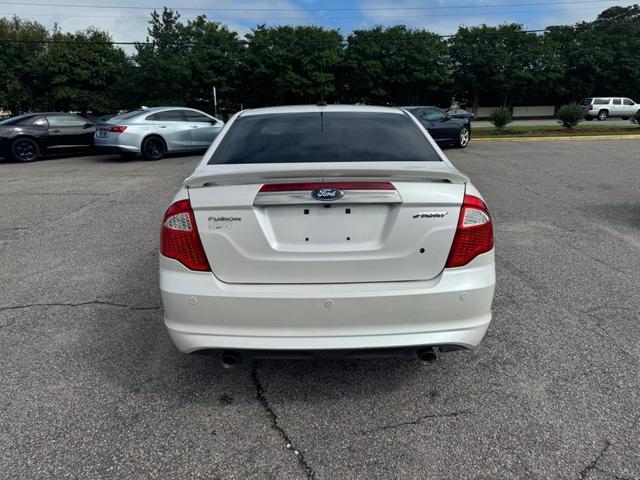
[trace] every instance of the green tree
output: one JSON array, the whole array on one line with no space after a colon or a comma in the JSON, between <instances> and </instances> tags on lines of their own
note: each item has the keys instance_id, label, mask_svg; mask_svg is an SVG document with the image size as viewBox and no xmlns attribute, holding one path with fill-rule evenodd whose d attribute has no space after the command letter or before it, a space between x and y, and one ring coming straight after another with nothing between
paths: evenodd
<instances>
[{"instance_id":1,"label":"green tree","mask_svg":"<svg viewBox=\"0 0 640 480\"><path fill-rule=\"evenodd\" d=\"M522 25L517 24L507 24L496 27L484 25L476 27L460 27L456 35L450 39L450 52L454 64L456 92L460 97L468 99L474 109L479 105L480 97L484 99L483 103L497 102L504 106L529 100L538 75L542 69L540 58L542 49L540 37L533 33L524 33Z\"/></svg>"},{"instance_id":2,"label":"green tree","mask_svg":"<svg viewBox=\"0 0 640 480\"><path fill-rule=\"evenodd\" d=\"M577 40L576 30L570 26L551 26L544 34L541 39L542 47L542 68L545 73L544 77L538 79L538 84L544 98L542 102L556 104L560 102L565 102L577 99L585 89L585 85L589 85L589 76L580 60L578 51L579 47Z\"/></svg>"},{"instance_id":3,"label":"green tree","mask_svg":"<svg viewBox=\"0 0 640 480\"><path fill-rule=\"evenodd\" d=\"M268 27L262 25L253 29L247 36L247 46L243 56L242 69L243 88L242 93L242 103L246 106L259 106L317 102L321 97L330 102L337 99L336 82L336 73L343 57L343 38L339 31L315 26L290 26Z\"/></svg>"},{"instance_id":4,"label":"green tree","mask_svg":"<svg viewBox=\"0 0 640 480\"><path fill-rule=\"evenodd\" d=\"M232 109L238 105L237 93L240 85L240 69L241 57L244 52L244 42L238 38L238 34L217 22L210 21L204 16L199 16L185 24L181 21L178 13L166 8L160 13L154 11L149 22L147 43L136 44L136 53L133 58L137 66L132 88L137 105L183 105L194 106L213 112L212 87L216 87L218 98L222 108Z\"/></svg>"},{"instance_id":5,"label":"green tree","mask_svg":"<svg viewBox=\"0 0 640 480\"><path fill-rule=\"evenodd\" d=\"M212 87L216 87L218 102L220 108L230 110L239 108L239 104L242 100L239 96L241 61L245 46L244 42L240 40L237 33L232 31L220 23L209 21L202 15L193 20L188 22L185 29L185 34L190 44L187 51L187 67L190 72L190 78L188 84L184 86L187 92L185 100L187 104L194 106L201 106L208 109L213 113Z\"/></svg>"},{"instance_id":6,"label":"green tree","mask_svg":"<svg viewBox=\"0 0 640 480\"><path fill-rule=\"evenodd\" d=\"M166 8L160 13L154 11L149 22L147 42L136 44L136 54L132 57L137 67L131 81L132 88L131 95L133 103L153 105L184 105L189 97L189 93L186 87L190 84L192 76L189 66L189 57L186 53L189 48L189 38L186 27L180 20L180 15L176 12Z\"/></svg>"},{"instance_id":7,"label":"green tree","mask_svg":"<svg viewBox=\"0 0 640 480\"><path fill-rule=\"evenodd\" d=\"M119 48L112 46L110 34L93 28L73 33L63 33L56 29L50 39L56 42L49 45L41 63L39 85L40 93L39 100L40 108L49 110L66 111L73 110L97 114L112 112L121 107L121 100L118 96L118 83L126 74L128 63L125 53Z\"/></svg>"},{"instance_id":8,"label":"green tree","mask_svg":"<svg viewBox=\"0 0 640 480\"><path fill-rule=\"evenodd\" d=\"M51 33L41 24L16 18L0 20L0 107L11 109L13 113L47 109L104 112L147 105L187 105L212 110L212 86L216 86L221 107L230 112L240 107L315 102L319 100L387 104L448 104L452 95L475 105L566 104L592 95L620 95L640 100L640 5L606 8L595 21L549 27L544 34L526 33L521 25L461 27L448 42L431 32L398 26L354 30L345 40L338 30L319 27L257 26L244 39L224 25L201 16L184 23L176 12L166 8L150 16L147 41L136 45L135 55L129 57L112 43L108 33L92 28L65 34L55 27Z\"/></svg>"},{"instance_id":9,"label":"green tree","mask_svg":"<svg viewBox=\"0 0 640 480\"><path fill-rule=\"evenodd\" d=\"M435 34L424 30L413 30L401 25L387 28L378 26L374 28L357 30L348 36L342 79L345 98L349 101L379 104L448 104L452 85L451 66L446 42Z\"/></svg>"},{"instance_id":10,"label":"green tree","mask_svg":"<svg viewBox=\"0 0 640 480\"><path fill-rule=\"evenodd\" d=\"M640 76L640 7L635 5L627 7L613 7L603 11L594 22L581 22L573 26L552 26L544 35L545 41L549 46L548 51L552 51L554 56L546 63L550 65L554 60L564 74L551 88L556 92L556 102L573 101L593 95L617 94L637 98L640 94L640 85L636 79Z\"/></svg>"},{"instance_id":11,"label":"green tree","mask_svg":"<svg viewBox=\"0 0 640 480\"><path fill-rule=\"evenodd\" d=\"M22 20L16 17L10 19L0 18L0 38L7 41L0 45L0 108L7 108L15 114L39 108L39 97L42 92L37 85L38 73L41 68L41 63L46 51L46 44L37 42L49 40L49 34L45 27L37 22Z\"/></svg>"},{"instance_id":12,"label":"green tree","mask_svg":"<svg viewBox=\"0 0 640 480\"><path fill-rule=\"evenodd\" d=\"M597 92L612 92L611 95L615 94L636 97L640 96L640 85L638 81L640 74L640 5L635 5L627 7L612 7L602 12L590 26L584 30L589 33L587 42L584 33L581 38L583 53L590 49L593 63L594 75L594 91L590 94L603 94Z\"/></svg>"}]
</instances>

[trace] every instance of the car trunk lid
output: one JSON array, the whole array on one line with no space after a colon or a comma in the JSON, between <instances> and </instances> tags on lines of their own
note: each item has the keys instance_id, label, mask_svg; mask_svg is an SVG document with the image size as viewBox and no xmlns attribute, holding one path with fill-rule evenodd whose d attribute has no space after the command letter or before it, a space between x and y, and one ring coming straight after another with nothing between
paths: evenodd
<instances>
[{"instance_id":1,"label":"car trunk lid","mask_svg":"<svg viewBox=\"0 0 640 480\"><path fill-rule=\"evenodd\" d=\"M223 282L268 284L291 283L337 283L424 280L436 277L444 267L456 229L459 211L464 195L466 177L444 163L424 164L390 162L373 165L360 164L234 165L204 166L185 181L204 248L214 274ZM330 193L337 190L340 198L323 198L323 189Z\"/></svg>"}]
</instances>

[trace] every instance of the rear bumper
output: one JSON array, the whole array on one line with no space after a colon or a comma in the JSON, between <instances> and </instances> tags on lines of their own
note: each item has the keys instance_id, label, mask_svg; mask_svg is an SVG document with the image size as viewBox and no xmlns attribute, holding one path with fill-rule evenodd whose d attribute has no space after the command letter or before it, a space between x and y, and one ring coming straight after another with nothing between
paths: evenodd
<instances>
[{"instance_id":1,"label":"rear bumper","mask_svg":"<svg viewBox=\"0 0 640 480\"><path fill-rule=\"evenodd\" d=\"M94 147L99 151L110 153L129 152L136 153L140 153L140 147L138 144L136 139L125 133L117 136L103 137L94 136Z\"/></svg>"},{"instance_id":2,"label":"rear bumper","mask_svg":"<svg viewBox=\"0 0 640 480\"><path fill-rule=\"evenodd\" d=\"M443 271L438 277L429 281L307 285L266 285L226 284L217 280L213 274L190 271L177 262L160 255L160 285L164 307L164 322L173 341L180 351L187 353L203 349L274 350L324 350L389 348L442 345L457 345L469 348L477 346L484 336L491 320L491 308L495 284L494 251L478 256L467 266Z\"/></svg>"}]
</instances>

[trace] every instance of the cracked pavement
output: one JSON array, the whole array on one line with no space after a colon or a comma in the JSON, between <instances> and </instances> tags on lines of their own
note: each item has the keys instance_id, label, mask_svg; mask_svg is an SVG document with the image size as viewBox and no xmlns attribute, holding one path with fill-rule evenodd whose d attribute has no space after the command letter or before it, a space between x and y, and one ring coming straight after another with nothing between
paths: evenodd
<instances>
[{"instance_id":1,"label":"cracked pavement","mask_svg":"<svg viewBox=\"0 0 640 480\"><path fill-rule=\"evenodd\" d=\"M114 156L58 158L25 165L0 163L0 477L16 479L88 478L101 479L207 478L212 479L436 479L640 479L640 141L484 143L446 152L459 169L468 173L485 196L495 221L498 283L494 307L494 321L483 344L474 352L445 353L431 369L412 358L304 361L264 360L225 371L215 357L181 355L174 349L161 323L162 310L157 282L158 231L162 214L180 183L197 162L198 157L174 157L159 162L127 161Z\"/></svg>"}]
</instances>

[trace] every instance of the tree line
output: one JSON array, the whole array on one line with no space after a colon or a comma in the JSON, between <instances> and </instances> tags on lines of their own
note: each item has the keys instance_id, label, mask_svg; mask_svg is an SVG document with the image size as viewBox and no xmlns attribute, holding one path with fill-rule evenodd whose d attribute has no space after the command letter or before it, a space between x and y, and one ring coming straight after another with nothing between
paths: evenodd
<instances>
[{"instance_id":1,"label":"tree line","mask_svg":"<svg viewBox=\"0 0 640 480\"><path fill-rule=\"evenodd\" d=\"M356 30L346 35L337 30L318 26L256 26L244 38L224 25L201 16L183 22L178 13L168 9L150 15L147 41L135 44L130 55L113 43L109 33L93 28L67 34L56 28L50 31L38 22L18 18L0 19L0 107L15 113L40 110L75 111L104 114L145 105L186 105L213 111L212 86L216 87L219 109L228 112L249 107L318 102L408 105L417 104L448 106L453 97L467 106L558 105L593 95L620 95L640 100L640 5L607 8L592 22L547 27L544 32L527 32L521 24L460 27L455 35L445 38L425 29L411 29L401 25Z\"/></svg>"}]
</instances>

